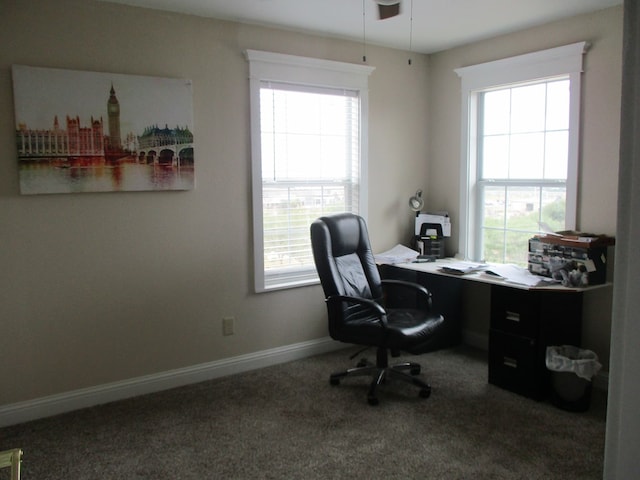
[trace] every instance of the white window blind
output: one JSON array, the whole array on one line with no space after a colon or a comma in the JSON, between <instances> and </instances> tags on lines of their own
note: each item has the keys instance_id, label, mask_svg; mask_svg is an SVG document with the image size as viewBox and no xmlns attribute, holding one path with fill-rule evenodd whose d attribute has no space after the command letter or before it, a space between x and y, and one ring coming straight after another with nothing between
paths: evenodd
<instances>
[{"instance_id":1,"label":"white window blind","mask_svg":"<svg viewBox=\"0 0 640 480\"><path fill-rule=\"evenodd\" d=\"M366 176L366 79L372 68L261 52L249 51L248 55L252 68L252 135L255 285L257 292L318 282L311 250L309 227L314 220L322 215L347 211L364 215L363 205L366 191L362 184Z\"/></svg>"},{"instance_id":2,"label":"white window blind","mask_svg":"<svg viewBox=\"0 0 640 480\"><path fill-rule=\"evenodd\" d=\"M304 87L272 82L263 82L260 91L261 115L262 176L264 267L267 283L279 283L283 278L297 273L298 279L304 279L306 272L313 278L314 268L310 245L309 226L313 220L324 214L348 211L358 212L360 159L359 144L359 104L357 91Z\"/></svg>"}]
</instances>

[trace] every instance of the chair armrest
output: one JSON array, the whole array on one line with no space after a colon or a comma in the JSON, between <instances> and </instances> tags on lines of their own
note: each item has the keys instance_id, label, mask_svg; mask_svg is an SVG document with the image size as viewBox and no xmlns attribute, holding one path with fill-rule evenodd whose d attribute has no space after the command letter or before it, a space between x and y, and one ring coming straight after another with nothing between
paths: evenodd
<instances>
[{"instance_id":1,"label":"chair armrest","mask_svg":"<svg viewBox=\"0 0 640 480\"><path fill-rule=\"evenodd\" d=\"M390 279L382 279L381 282L384 288L386 286L400 287L406 290L411 290L416 293L426 301L430 311L432 307L432 295L430 291L425 287L417 283L402 280Z\"/></svg>"},{"instance_id":2,"label":"chair armrest","mask_svg":"<svg viewBox=\"0 0 640 480\"><path fill-rule=\"evenodd\" d=\"M387 313L383 306L374 300L360 297L341 295L332 295L325 300L331 308L342 308L339 303L345 302L362 306L366 308L373 315L379 318L383 327L387 328L387 321L386 317Z\"/></svg>"}]
</instances>

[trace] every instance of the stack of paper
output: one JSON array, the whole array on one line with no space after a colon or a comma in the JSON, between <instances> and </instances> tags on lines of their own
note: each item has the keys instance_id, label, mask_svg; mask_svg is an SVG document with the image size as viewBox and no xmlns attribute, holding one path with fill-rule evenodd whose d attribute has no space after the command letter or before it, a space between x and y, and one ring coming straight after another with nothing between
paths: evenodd
<instances>
[{"instance_id":1,"label":"stack of paper","mask_svg":"<svg viewBox=\"0 0 640 480\"><path fill-rule=\"evenodd\" d=\"M482 263L478 263L461 261L447 264L441 267L441 271L445 273L457 275L463 275L483 271L486 269L487 265Z\"/></svg>"},{"instance_id":2,"label":"stack of paper","mask_svg":"<svg viewBox=\"0 0 640 480\"><path fill-rule=\"evenodd\" d=\"M493 275L510 283L525 285L530 287L543 285L546 284L557 283L556 281L550 278L540 276L533 274L527 269L511 264L492 264L487 266L485 272Z\"/></svg>"},{"instance_id":3,"label":"stack of paper","mask_svg":"<svg viewBox=\"0 0 640 480\"><path fill-rule=\"evenodd\" d=\"M376 263L383 264L388 264L407 263L416 260L419 254L418 252L400 244L399 244L389 250L374 256Z\"/></svg>"}]
</instances>

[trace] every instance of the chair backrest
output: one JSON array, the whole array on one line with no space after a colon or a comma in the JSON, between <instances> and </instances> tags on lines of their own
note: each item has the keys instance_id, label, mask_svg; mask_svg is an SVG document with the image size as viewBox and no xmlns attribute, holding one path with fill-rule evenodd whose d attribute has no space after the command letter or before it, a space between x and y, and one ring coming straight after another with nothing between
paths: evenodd
<instances>
[{"instance_id":1,"label":"chair backrest","mask_svg":"<svg viewBox=\"0 0 640 480\"><path fill-rule=\"evenodd\" d=\"M316 267L326 298L335 295L347 295L379 300L382 296L382 289L380 277L370 245L366 224L363 218L350 212L322 217L313 222L310 229L313 254Z\"/></svg>"}]
</instances>

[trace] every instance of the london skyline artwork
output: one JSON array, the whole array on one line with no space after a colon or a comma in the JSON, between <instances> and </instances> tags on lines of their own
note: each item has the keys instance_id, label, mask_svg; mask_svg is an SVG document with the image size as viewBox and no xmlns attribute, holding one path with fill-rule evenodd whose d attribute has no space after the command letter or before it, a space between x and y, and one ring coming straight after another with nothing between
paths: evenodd
<instances>
[{"instance_id":1,"label":"london skyline artwork","mask_svg":"<svg viewBox=\"0 0 640 480\"><path fill-rule=\"evenodd\" d=\"M22 194L176 190L189 190L195 187L195 167L193 129L192 90L191 80L70 70L14 65L12 69L15 113L16 137L20 190Z\"/></svg>"}]
</instances>

